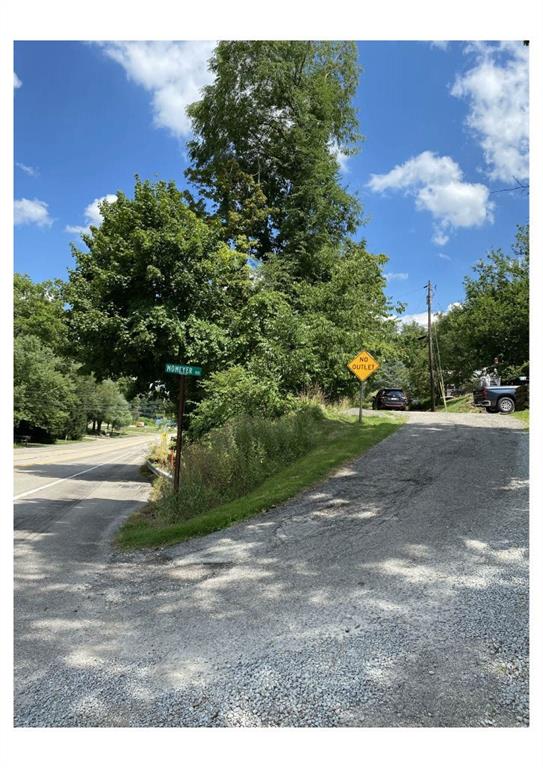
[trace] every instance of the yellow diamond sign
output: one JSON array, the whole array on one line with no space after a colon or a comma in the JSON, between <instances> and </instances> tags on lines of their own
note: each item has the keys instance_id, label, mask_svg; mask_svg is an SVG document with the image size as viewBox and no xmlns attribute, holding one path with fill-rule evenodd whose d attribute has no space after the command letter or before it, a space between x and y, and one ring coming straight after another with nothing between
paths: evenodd
<instances>
[{"instance_id":1,"label":"yellow diamond sign","mask_svg":"<svg viewBox=\"0 0 543 768\"><path fill-rule=\"evenodd\" d=\"M379 367L379 363L366 351L362 351L347 364L348 368L357 376L360 381L364 381L371 375L376 372Z\"/></svg>"}]
</instances>

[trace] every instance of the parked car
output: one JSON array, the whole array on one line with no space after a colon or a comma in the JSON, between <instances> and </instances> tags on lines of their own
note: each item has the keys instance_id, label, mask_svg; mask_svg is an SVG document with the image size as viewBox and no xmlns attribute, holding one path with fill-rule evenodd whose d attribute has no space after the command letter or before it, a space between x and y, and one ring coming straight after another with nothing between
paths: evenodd
<instances>
[{"instance_id":1,"label":"parked car","mask_svg":"<svg viewBox=\"0 0 543 768\"><path fill-rule=\"evenodd\" d=\"M378 391L374 397L372 403L373 409L377 410L382 409L407 410L409 402L408 398L402 388L383 388Z\"/></svg>"},{"instance_id":2,"label":"parked car","mask_svg":"<svg viewBox=\"0 0 543 768\"><path fill-rule=\"evenodd\" d=\"M506 385L489 383L483 379L480 387L473 392L473 402L476 407L484 407L488 413L498 413L509 414L528 405L528 381L526 377L522 377Z\"/></svg>"}]
</instances>

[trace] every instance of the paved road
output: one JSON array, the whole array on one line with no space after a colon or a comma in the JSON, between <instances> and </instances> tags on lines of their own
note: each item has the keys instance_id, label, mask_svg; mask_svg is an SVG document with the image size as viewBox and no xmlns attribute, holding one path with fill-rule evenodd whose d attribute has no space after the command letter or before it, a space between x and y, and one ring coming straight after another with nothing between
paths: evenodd
<instances>
[{"instance_id":1,"label":"paved road","mask_svg":"<svg viewBox=\"0 0 543 768\"><path fill-rule=\"evenodd\" d=\"M44 664L40 645L33 649L33 633L29 630L47 616L66 616L77 611L74 605L87 578L93 578L109 555L112 530L126 514L146 500L150 487L139 471L148 447L155 438L147 435L25 449L17 449L14 453L14 488L16 668L22 680L36 673L36 663Z\"/></svg>"},{"instance_id":2,"label":"paved road","mask_svg":"<svg viewBox=\"0 0 543 768\"><path fill-rule=\"evenodd\" d=\"M514 418L485 414L409 414L409 424L319 485L285 504L227 530L165 550L127 555L94 549L84 538L75 546L73 533L82 518L65 514L55 527L26 541L18 550L16 609L16 724L40 726L521 726L527 724L527 579L528 435ZM107 481L93 496L95 514L113 502L116 486ZM136 493L137 478L124 477L127 494Z\"/></svg>"}]
</instances>

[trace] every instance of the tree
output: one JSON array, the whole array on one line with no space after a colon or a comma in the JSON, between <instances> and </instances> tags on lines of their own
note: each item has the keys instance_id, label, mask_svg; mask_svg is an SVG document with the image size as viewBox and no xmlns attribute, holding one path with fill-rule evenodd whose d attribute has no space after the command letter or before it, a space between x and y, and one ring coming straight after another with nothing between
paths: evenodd
<instances>
[{"instance_id":1,"label":"tree","mask_svg":"<svg viewBox=\"0 0 543 768\"><path fill-rule=\"evenodd\" d=\"M308 328L308 347L312 352L311 373L311 382L317 384L330 399L353 394L359 384L345 365L360 350L367 348L382 361L394 354L393 344L395 325L390 316L392 308L384 293L386 282L381 270L388 260L383 254L372 254L367 251L364 242L356 243L348 240L339 248L330 271L330 277L327 281L305 284L300 287L300 304L303 316Z\"/></svg>"},{"instance_id":2,"label":"tree","mask_svg":"<svg viewBox=\"0 0 543 768\"><path fill-rule=\"evenodd\" d=\"M70 420L77 407L78 400L74 380L63 370L65 366L64 361L56 356L51 348L46 346L37 336L26 336L18 335L14 342L14 419L16 427L25 422L30 426L39 427L54 436L64 436L70 428Z\"/></svg>"},{"instance_id":3,"label":"tree","mask_svg":"<svg viewBox=\"0 0 543 768\"><path fill-rule=\"evenodd\" d=\"M225 239L233 240L248 253L262 260L274 252L294 264L294 274L310 279L320 279L327 266L319 257L325 255L325 246L338 244L358 226L361 209L359 202L340 185L338 154L354 155L359 137L352 100L358 81L356 44L348 42L268 41L220 42L208 64L216 79L204 89L203 98L188 108L195 137L187 144L191 163L186 176L212 204L215 217L221 224Z\"/></svg>"},{"instance_id":4,"label":"tree","mask_svg":"<svg viewBox=\"0 0 543 768\"><path fill-rule=\"evenodd\" d=\"M349 242L335 249L329 280L312 283L300 280L288 284L288 268L273 259L263 266L249 298L232 327L234 362L285 396L317 387L330 399L351 393L357 384L346 367L347 360L366 345L379 354L388 352L394 324L388 318L391 309L383 292L385 281L380 271L387 257L368 253L363 243L358 245Z\"/></svg>"},{"instance_id":5,"label":"tree","mask_svg":"<svg viewBox=\"0 0 543 768\"><path fill-rule=\"evenodd\" d=\"M102 203L103 224L82 237L88 250L73 248L76 264L65 290L71 341L85 371L94 371L98 379L132 377L135 392L146 392L151 383L163 378L165 361L173 360L203 365L208 372L219 368L228 357L230 340L228 330L233 317L248 294L250 287L249 270L243 257L220 240L217 230L191 210L173 183L141 181L137 179L133 200L120 193L114 203Z\"/></svg>"},{"instance_id":6,"label":"tree","mask_svg":"<svg viewBox=\"0 0 543 768\"><path fill-rule=\"evenodd\" d=\"M14 336L33 336L58 353L65 352L67 327L62 295L63 284L61 280L49 281L34 283L29 276L16 273L14 277Z\"/></svg>"},{"instance_id":7,"label":"tree","mask_svg":"<svg viewBox=\"0 0 543 768\"><path fill-rule=\"evenodd\" d=\"M455 307L437 322L436 330L439 340L443 368L449 372L449 378L463 382L469 380L475 371L492 365L494 359L499 358L504 362L497 367L505 378L526 367L529 359L529 232L527 226L518 227L511 257L498 250L491 251L485 258L478 261L474 268L474 276L465 278L465 298L461 305Z\"/></svg>"}]
</instances>

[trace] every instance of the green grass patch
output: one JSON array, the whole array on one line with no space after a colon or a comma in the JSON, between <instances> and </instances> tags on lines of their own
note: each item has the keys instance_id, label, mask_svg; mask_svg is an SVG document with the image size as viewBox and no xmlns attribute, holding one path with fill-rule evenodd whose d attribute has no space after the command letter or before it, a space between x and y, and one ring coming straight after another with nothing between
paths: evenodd
<instances>
[{"instance_id":1,"label":"green grass patch","mask_svg":"<svg viewBox=\"0 0 543 768\"><path fill-rule=\"evenodd\" d=\"M164 546L222 529L281 503L326 477L333 469L364 452L397 430L405 420L386 416L375 416L359 425L355 417L333 412L314 424L313 446L307 453L275 472L254 489L243 495L190 518L168 523L153 514L153 504L129 518L118 532L116 541L119 547L127 549Z\"/></svg>"},{"instance_id":2,"label":"green grass patch","mask_svg":"<svg viewBox=\"0 0 543 768\"><path fill-rule=\"evenodd\" d=\"M529 429L529 408L524 410L516 411L511 415L523 423L526 429Z\"/></svg>"},{"instance_id":3,"label":"green grass patch","mask_svg":"<svg viewBox=\"0 0 543 768\"><path fill-rule=\"evenodd\" d=\"M470 393L465 395L447 400L446 411L452 413L475 413L481 411L473 405L473 394ZM436 406L436 410L441 411L445 411L445 407L442 401Z\"/></svg>"}]
</instances>

